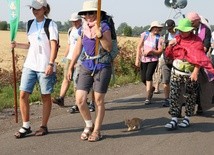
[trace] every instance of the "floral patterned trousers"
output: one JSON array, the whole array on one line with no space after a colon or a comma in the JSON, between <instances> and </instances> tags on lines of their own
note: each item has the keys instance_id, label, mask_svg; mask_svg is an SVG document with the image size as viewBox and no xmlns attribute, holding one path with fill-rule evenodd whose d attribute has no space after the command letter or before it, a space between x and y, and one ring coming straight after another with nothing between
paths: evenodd
<instances>
[{"instance_id":1,"label":"floral patterned trousers","mask_svg":"<svg viewBox=\"0 0 214 155\"><path fill-rule=\"evenodd\" d=\"M171 72L170 87L170 105L169 114L173 117L177 117L180 115L182 106L183 103L180 103L179 100L180 96L183 95L183 96L185 99L185 112L186 116L190 116L194 114L195 108L196 98L198 87L198 82L194 81L191 81L189 75L181 75L177 74L173 71ZM185 90L184 94L181 94L182 93L181 88L183 85Z\"/></svg>"}]
</instances>

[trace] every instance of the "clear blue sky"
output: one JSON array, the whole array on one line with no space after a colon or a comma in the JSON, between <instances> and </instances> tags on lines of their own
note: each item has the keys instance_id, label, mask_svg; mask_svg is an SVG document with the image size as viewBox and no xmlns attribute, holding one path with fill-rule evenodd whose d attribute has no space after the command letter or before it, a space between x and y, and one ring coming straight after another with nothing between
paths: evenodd
<instances>
[{"instance_id":1,"label":"clear blue sky","mask_svg":"<svg viewBox=\"0 0 214 155\"><path fill-rule=\"evenodd\" d=\"M164 0L102 0L102 9L106 11L110 14L114 16L114 20L117 28L122 22L125 22L132 27L137 26L144 26L149 25L152 21L157 20L163 23L169 18L174 18L172 17L176 14L175 10L168 9L164 4ZM51 7L50 17L56 21L60 21L64 22L68 20L72 12L78 11L82 9L82 5L85 0L47 0ZM181 10L182 13L185 14L191 11L195 11L205 17L209 20L210 24L214 25L214 16L213 14L214 0L187 0L188 2L187 7ZM29 19L33 18L32 12L26 5L30 4L32 0L21 0L21 15L20 20L25 22ZM7 0L0 0L0 21L8 21L8 11ZM177 21L180 18L174 19L177 23Z\"/></svg>"}]
</instances>

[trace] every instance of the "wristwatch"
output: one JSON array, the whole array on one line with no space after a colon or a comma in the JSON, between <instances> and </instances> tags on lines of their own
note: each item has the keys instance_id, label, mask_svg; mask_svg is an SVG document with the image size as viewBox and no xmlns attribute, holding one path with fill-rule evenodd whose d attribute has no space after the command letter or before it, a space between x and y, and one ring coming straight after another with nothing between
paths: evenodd
<instances>
[{"instance_id":1,"label":"wristwatch","mask_svg":"<svg viewBox=\"0 0 214 155\"><path fill-rule=\"evenodd\" d=\"M50 63L47 65L51 65L49 66L54 67L54 63Z\"/></svg>"}]
</instances>

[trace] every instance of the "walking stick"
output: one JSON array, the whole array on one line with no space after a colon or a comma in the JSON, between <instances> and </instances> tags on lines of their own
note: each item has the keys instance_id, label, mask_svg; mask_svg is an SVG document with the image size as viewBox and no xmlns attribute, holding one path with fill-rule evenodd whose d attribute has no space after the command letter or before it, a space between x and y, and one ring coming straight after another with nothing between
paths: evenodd
<instances>
[{"instance_id":1,"label":"walking stick","mask_svg":"<svg viewBox=\"0 0 214 155\"><path fill-rule=\"evenodd\" d=\"M18 119L17 104L17 84L16 73L15 60L14 49L13 47L11 53L12 51L12 61L13 71L13 75L14 89L14 103L15 117L15 122L18 123Z\"/></svg>"},{"instance_id":2,"label":"walking stick","mask_svg":"<svg viewBox=\"0 0 214 155\"><path fill-rule=\"evenodd\" d=\"M98 7L97 12L97 26L100 27L101 15L101 0L98 0L98 5L97 9ZM98 38L96 38L96 44L95 51L95 55L96 57L99 53L99 43L100 39Z\"/></svg>"}]
</instances>

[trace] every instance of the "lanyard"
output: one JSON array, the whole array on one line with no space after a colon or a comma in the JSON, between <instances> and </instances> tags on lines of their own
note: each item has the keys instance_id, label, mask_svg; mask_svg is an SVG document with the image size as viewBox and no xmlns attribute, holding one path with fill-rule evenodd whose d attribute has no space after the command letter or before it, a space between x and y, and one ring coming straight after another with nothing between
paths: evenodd
<instances>
[{"instance_id":1,"label":"lanyard","mask_svg":"<svg viewBox=\"0 0 214 155\"><path fill-rule=\"evenodd\" d=\"M45 20L47 19L44 18L40 27L39 26L37 20L36 23L37 33L38 31L37 36L37 38L40 42L41 40L41 36L40 38L41 31L44 26ZM35 18L35 20L36 20L36 19Z\"/></svg>"}]
</instances>

